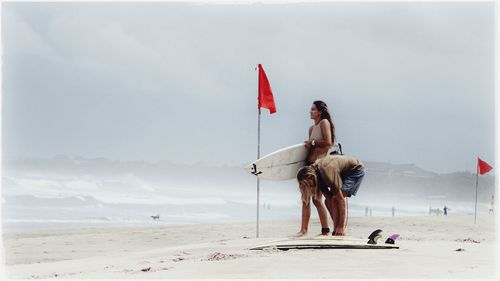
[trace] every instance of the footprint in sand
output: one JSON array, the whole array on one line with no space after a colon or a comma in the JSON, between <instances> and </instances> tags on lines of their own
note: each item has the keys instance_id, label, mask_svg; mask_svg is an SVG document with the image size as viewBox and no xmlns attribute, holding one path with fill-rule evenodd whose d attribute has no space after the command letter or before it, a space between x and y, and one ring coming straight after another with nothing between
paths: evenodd
<instances>
[{"instance_id":1,"label":"footprint in sand","mask_svg":"<svg viewBox=\"0 0 500 281\"><path fill-rule=\"evenodd\" d=\"M237 254L226 254L218 252L215 252L208 256L205 260L208 261L213 261L228 260L235 259L243 257L247 257L247 255Z\"/></svg>"},{"instance_id":2,"label":"footprint in sand","mask_svg":"<svg viewBox=\"0 0 500 281\"><path fill-rule=\"evenodd\" d=\"M147 269L146 267L146 270L141 270L144 272L151 272L164 271L172 269L174 267L164 267L156 269L151 268Z\"/></svg>"},{"instance_id":3,"label":"footprint in sand","mask_svg":"<svg viewBox=\"0 0 500 281\"><path fill-rule=\"evenodd\" d=\"M476 243L480 243L482 242L469 238L465 239L457 239L454 241L459 242L463 242Z\"/></svg>"}]
</instances>

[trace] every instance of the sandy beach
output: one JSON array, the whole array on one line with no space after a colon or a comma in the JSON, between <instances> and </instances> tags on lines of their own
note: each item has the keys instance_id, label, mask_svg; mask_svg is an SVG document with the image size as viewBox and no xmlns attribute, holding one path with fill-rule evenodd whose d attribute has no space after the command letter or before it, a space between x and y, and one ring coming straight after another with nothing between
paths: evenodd
<instances>
[{"instance_id":1,"label":"sandy beach","mask_svg":"<svg viewBox=\"0 0 500 281\"><path fill-rule=\"evenodd\" d=\"M401 236L399 249L379 250L329 249L312 249L281 251L277 250L254 251L248 248L271 241L284 239L297 230L298 221L269 221L260 223L260 237L255 239L255 223L134 228L89 228L81 229L4 231L3 238L6 265L4 269L8 279L31 279L52 278L75 279L97 278L101 279L116 278L123 279L176 278L461 278L495 278L495 225L494 216L482 216L475 227L472 216L433 216L429 217L360 217L350 218L348 236L363 238L376 228L382 228L386 236L398 232ZM313 221L310 230L319 230L319 222ZM318 234L313 231L310 236Z\"/></svg>"}]
</instances>

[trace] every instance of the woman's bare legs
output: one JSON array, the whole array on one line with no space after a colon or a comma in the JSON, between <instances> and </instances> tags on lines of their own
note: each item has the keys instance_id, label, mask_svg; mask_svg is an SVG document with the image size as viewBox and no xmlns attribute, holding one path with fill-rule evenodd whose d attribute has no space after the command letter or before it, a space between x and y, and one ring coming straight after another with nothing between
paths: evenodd
<instances>
[{"instance_id":1,"label":"woman's bare legs","mask_svg":"<svg viewBox=\"0 0 500 281\"><path fill-rule=\"evenodd\" d=\"M302 212L301 223L301 227L300 231L295 235L300 236L306 235L308 231L308 227L311 214L311 204L307 204L304 202L302 202Z\"/></svg>"},{"instance_id":2,"label":"woman's bare legs","mask_svg":"<svg viewBox=\"0 0 500 281\"><path fill-rule=\"evenodd\" d=\"M297 236L301 236L306 235L308 231L308 227L311 215L311 204L306 204L302 201L302 212L301 227L300 231L295 235ZM320 199L317 200L313 199L313 203L317 209L320 222L322 228L328 228L328 214Z\"/></svg>"},{"instance_id":3,"label":"woman's bare legs","mask_svg":"<svg viewBox=\"0 0 500 281\"><path fill-rule=\"evenodd\" d=\"M321 198L316 200L314 199L313 198L313 203L315 206L318 212L319 220L320 218L320 223L322 228L328 228L328 215L327 211L323 205ZM324 234L322 232L322 235L328 235L328 233Z\"/></svg>"}]
</instances>

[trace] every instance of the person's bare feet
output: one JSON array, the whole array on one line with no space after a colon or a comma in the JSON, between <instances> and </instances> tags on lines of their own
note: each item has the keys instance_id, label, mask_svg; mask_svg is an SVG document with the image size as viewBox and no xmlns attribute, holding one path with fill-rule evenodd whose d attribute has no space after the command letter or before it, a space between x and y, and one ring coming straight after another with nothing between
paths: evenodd
<instances>
[{"instance_id":1,"label":"person's bare feet","mask_svg":"<svg viewBox=\"0 0 500 281\"><path fill-rule=\"evenodd\" d=\"M307 235L307 231L300 231L290 236L293 238L303 237L303 236Z\"/></svg>"},{"instance_id":2,"label":"person's bare feet","mask_svg":"<svg viewBox=\"0 0 500 281\"><path fill-rule=\"evenodd\" d=\"M314 237L317 238L324 238L329 236L329 233L320 233L322 234L318 234Z\"/></svg>"},{"instance_id":3,"label":"person's bare feet","mask_svg":"<svg viewBox=\"0 0 500 281\"><path fill-rule=\"evenodd\" d=\"M344 229L336 229L335 232L335 236L345 236Z\"/></svg>"}]
</instances>

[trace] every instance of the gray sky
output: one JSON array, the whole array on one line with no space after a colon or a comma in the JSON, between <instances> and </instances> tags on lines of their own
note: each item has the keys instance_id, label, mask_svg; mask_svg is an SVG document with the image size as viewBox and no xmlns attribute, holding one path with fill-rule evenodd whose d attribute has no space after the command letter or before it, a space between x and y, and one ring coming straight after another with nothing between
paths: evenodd
<instances>
[{"instance_id":1,"label":"gray sky","mask_svg":"<svg viewBox=\"0 0 500 281\"><path fill-rule=\"evenodd\" d=\"M492 3L331 3L263 5L207 5L180 3L4 3L2 12L3 75L2 104L2 126L3 158L48 157L58 154L104 157L121 160L168 160L179 163L203 162L209 165L242 165L256 158L257 130L257 79L256 64L263 63L275 95L278 113L271 115L265 110L262 117L262 155L305 140L311 121L308 113L312 102L320 98L328 104L333 115L338 140L342 143L345 153L367 161L388 161L394 163L414 163L422 168L439 172L474 170L477 156L494 165L494 7Z\"/></svg>"}]
</instances>

